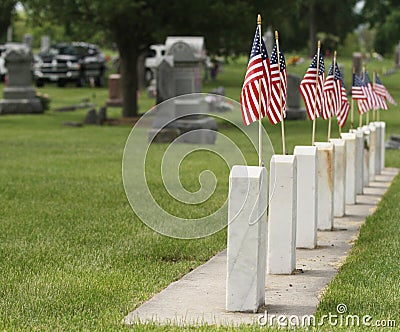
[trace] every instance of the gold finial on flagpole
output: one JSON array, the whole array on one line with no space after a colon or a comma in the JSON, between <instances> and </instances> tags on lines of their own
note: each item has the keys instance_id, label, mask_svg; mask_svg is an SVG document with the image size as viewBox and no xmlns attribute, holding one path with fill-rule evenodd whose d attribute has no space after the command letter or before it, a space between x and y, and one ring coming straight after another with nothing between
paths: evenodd
<instances>
[{"instance_id":1,"label":"gold finial on flagpole","mask_svg":"<svg viewBox=\"0 0 400 332\"><path fill-rule=\"evenodd\" d=\"M262 15L258 14L257 19L257 24L260 25L261 25L261 16Z\"/></svg>"},{"instance_id":2,"label":"gold finial on flagpole","mask_svg":"<svg viewBox=\"0 0 400 332\"><path fill-rule=\"evenodd\" d=\"M279 38L279 36L278 31L275 31L275 39L278 40Z\"/></svg>"},{"instance_id":3,"label":"gold finial on flagpole","mask_svg":"<svg viewBox=\"0 0 400 332\"><path fill-rule=\"evenodd\" d=\"M319 39L318 42L318 48L321 48L321 43Z\"/></svg>"}]
</instances>

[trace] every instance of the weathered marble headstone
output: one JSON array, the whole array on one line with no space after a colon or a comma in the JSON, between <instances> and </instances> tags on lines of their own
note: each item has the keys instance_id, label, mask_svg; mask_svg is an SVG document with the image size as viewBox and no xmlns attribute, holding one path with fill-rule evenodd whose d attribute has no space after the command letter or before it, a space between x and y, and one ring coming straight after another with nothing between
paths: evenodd
<instances>
[{"instance_id":1,"label":"weathered marble headstone","mask_svg":"<svg viewBox=\"0 0 400 332\"><path fill-rule=\"evenodd\" d=\"M106 105L111 107L115 106L117 107L122 106L122 98L120 86L120 74L113 74L109 76L108 83L109 96L106 102Z\"/></svg>"},{"instance_id":2,"label":"weathered marble headstone","mask_svg":"<svg viewBox=\"0 0 400 332\"><path fill-rule=\"evenodd\" d=\"M296 238L297 216L297 171L296 156L290 155L273 155L270 164L270 183L268 229L268 244L267 267L267 273L272 274L290 274L296 269Z\"/></svg>"},{"instance_id":3,"label":"weathered marble headstone","mask_svg":"<svg viewBox=\"0 0 400 332\"><path fill-rule=\"evenodd\" d=\"M301 81L301 77L297 75L293 74L288 74L287 81L287 102L286 119L291 120L300 120L306 119L306 111L303 107L301 101L301 96L299 90L299 86Z\"/></svg>"},{"instance_id":4,"label":"weathered marble headstone","mask_svg":"<svg viewBox=\"0 0 400 332\"><path fill-rule=\"evenodd\" d=\"M364 136L364 160L363 181L363 186L365 187L369 186L370 176L369 164L370 156L369 157L370 151L370 130L369 126L366 125L362 127L362 128Z\"/></svg>"},{"instance_id":5,"label":"weathered marble headstone","mask_svg":"<svg viewBox=\"0 0 400 332\"><path fill-rule=\"evenodd\" d=\"M363 194L363 181L364 177L363 173L364 169L364 135L362 129L358 128L359 129L351 129L350 132L356 134L356 177L355 181L356 189L356 194Z\"/></svg>"},{"instance_id":6,"label":"weathered marble headstone","mask_svg":"<svg viewBox=\"0 0 400 332\"><path fill-rule=\"evenodd\" d=\"M334 152L334 217L343 217L345 214L345 195L346 187L345 189L346 181L346 141L341 139L331 139L330 141L335 145Z\"/></svg>"},{"instance_id":7,"label":"weathered marble headstone","mask_svg":"<svg viewBox=\"0 0 400 332\"><path fill-rule=\"evenodd\" d=\"M8 83L3 92L4 99L0 100L0 114L19 113L42 113L43 111L42 105L40 101L36 96L35 90L32 86L32 79L31 66L33 58L32 52L26 45L20 44L12 44L7 50L5 54L5 62L8 72Z\"/></svg>"},{"instance_id":8,"label":"weathered marble headstone","mask_svg":"<svg viewBox=\"0 0 400 332\"><path fill-rule=\"evenodd\" d=\"M374 181L375 179L375 170L376 156L375 158L376 152L376 131L375 122L371 122L368 127L369 127L369 181Z\"/></svg>"},{"instance_id":9,"label":"weathered marble headstone","mask_svg":"<svg viewBox=\"0 0 400 332\"><path fill-rule=\"evenodd\" d=\"M375 175L377 175L381 174L382 160L382 151L380 150L384 149L384 143L382 147L382 132L384 127L382 125L383 122L374 122L375 128L376 129L375 136Z\"/></svg>"},{"instance_id":10,"label":"weathered marble headstone","mask_svg":"<svg viewBox=\"0 0 400 332\"><path fill-rule=\"evenodd\" d=\"M332 230L334 226L334 185L335 187L334 168L335 167L334 160L335 147L333 143L321 142L315 142L315 146L317 147L318 163L318 229L323 231Z\"/></svg>"},{"instance_id":11,"label":"weathered marble headstone","mask_svg":"<svg viewBox=\"0 0 400 332\"><path fill-rule=\"evenodd\" d=\"M346 192L345 196L346 204L356 204L356 171L357 173L356 166L356 133L342 133L341 136L342 139L346 140Z\"/></svg>"},{"instance_id":12,"label":"weathered marble headstone","mask_svg":"<svg viewBox=\"0 0 400 332\"><path fill-rule=\"evenodd\" d=\"M227 255L226 307L226 311L249 312L255 312L265 304L265 288L267 225L266 219L268 184L267 172L264 167L246 166L233 166L230 174L229 181L228 228Z\"/></svg>"},{"instance_id":13,"label":"weathered marble headstone","mask_svg":"<svg viewBox=\"0 0 400 332\"><path fill-rule=\"evenodd\" d=\"M297 218L296 241L296 247L312 249L316 247L317 243L317 226L318 204L318 197L317 193L318 189L318 179L317 175L318 171L318 167L317 148L314 146L296 146L294 150L294 154L297 160Z\"/></svg>"}]
</instances>

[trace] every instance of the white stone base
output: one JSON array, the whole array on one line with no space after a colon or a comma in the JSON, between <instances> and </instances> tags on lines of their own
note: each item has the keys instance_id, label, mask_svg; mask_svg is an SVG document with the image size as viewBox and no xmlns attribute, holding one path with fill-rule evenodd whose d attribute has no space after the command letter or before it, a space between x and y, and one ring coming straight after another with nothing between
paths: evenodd
<instances>
[{"instance_id":1,"label":"white stone base","mask_svg":"<svg viewBox=\"0 0 400 332\"><path fill-rule=\"evenodd\" d=\"M346 174L346 149L345 140L341 139L332 139L330 140L334 145L334 205L334 217L343 217L345 214L345 196Z\"/></svg>"},{"instance_id":2,"label":"white stone base","mask_svg":"<svg viewBox=\"0 0 400 332\"><path fill-rule=\"evenodd\" d=\"M356 163L356 134L352 133L342 133L341 136L342 139L346 140L346 191L345 200L346 204L356 204L356 189L355 185Z\"/></svg>"},{"instance_id":3,"label":"white stone base","mask_svg":"<svg viewBox=\"0 0 400 332\"><path fill-rule=\"evenodd\" d=\"M369 181L371 182L375 180L375 173L376 153L376 127L374 123L370 123L369 125L370 133L370 137L369 144L370 142L369 149Z\"/></svg>"},{"instance_id":4,"label":"white stone base","mask_svg":"<svg viewBox=\"0 0 400 332\"><path fill-rule=\"evenodd\" d=\"M318 215L317 219L318 225L318 229L324 231L333 229L333 212L334 208L333 206L334 170L334 147L333 143L321 142L316 142L315 145L317 147L318 163Z\"/></svg>"},{"instance_id":5,"label":"white stone base","mask_svg":"<svg viewBox=\"0 0 400 332\"><path fill-rule=\"evenodd\" d=\"M382 162L381 157L382 159L382 151L381 153L382 145L382 122L374 122L375 128L376 128L375 145L375 174L378 175L381 173L381 168Z\"/></svg>"},{"instance_id":6,"label":"white stone base","mask_svg":"<svg viewBox=\"0 0 400 332\"><path fill-rule=\"evenodd\" d=\"M364 135L364 155L363 180L363 187L365 187L369 186L370 176L369 163L370 155L369 157L370 149L370 130L369 126L364 125L366 126L361 127Z\"/></svg>"},{"instance_id":7,"label":"white stone base","mask_svg":"<svg viewBox=\"0 0 400 332\"><path fill-rule=\"evenodd\" d=\"M297 188L296 157L289 155L273 155L270 164L270 195L268 223L268 244L267 273L272 274L290 274L296 269L296 230Z\"/></svg>"},{"instance_id":8,"label":"white stone base","mask_svg":"<svg viewBox=\"0 0 400 332\"><path fill-rule=\"evenodd\" d=\"M363 192L363 181L364 155L364 140L363 133L362 129L359 128L355 130L351 130L349 131L356 134L356 171L355 176L356 194L362 194Z\"/></svg>"},{"instance_id":9,"label":"white stone base","mask_svg":"<svg viewBox=\"0 0 400 332\"><path fill-rule=\"evenodd\" d=\"M230 172L228 218L227 268L226 297L226 311L255 312L265 304L265 291L267 224L266 218L268 181L267 171L264 167L244 166L234 166Z\"/></svg>"},{"instance_id":10,"label":"white stone base","mask_svg":"<svg viewBox=\"0 0 400 332\"><path fill-rule=\"evenodd\" d=\"M380 127L381 136L380 137L380 154L379 158L380 162L379 168L380 166L380 173L382 172L385 166L385 139L386 127L386 123L384 122L375 122L376 125Z\"/></svg>"},{"instance_id":11,"label":"white stone base","mask_svg":"<svg viewBox=\"0 0 400 332\"><path fill-rule=\"evenodd\" d=\"M314 146L296 146L294 150L294 154L297 160L297 218L296 241L296 248L303 248L314 249L317 244L317 225L318 199L317 190L318 186L317 177L318 169L317 148Z\"/></svg>"}]
</instances>

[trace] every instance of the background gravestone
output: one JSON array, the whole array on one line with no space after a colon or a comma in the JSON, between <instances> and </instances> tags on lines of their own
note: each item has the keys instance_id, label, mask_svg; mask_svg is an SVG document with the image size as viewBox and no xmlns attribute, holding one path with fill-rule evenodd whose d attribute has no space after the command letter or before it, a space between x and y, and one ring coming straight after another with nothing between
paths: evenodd
<instances>
[{"instance_id":1,"label":"background gravestone","mask_svg":"<svg viewBox=\"0 0 400 332\"><path fill-rule=\"evenodd\" d=\"M32 77L31 70L33 58L31 50L25 44L11 44L5 54L5 62L8 72L8 83L3 92L4 99L0 100L0 114L19 113L42 113L43 111L42 105L40 101L36 96L34 88L32 86Z\"/></svg>"},{"instance_id":2,"label":"background gravestone","mask_svg":"<svg viewBox=\"0 0 400 332\"><path fill-rule=\"evenodd\" d=\"M362 68L362 54L358 52L354 52L353 55L353 67L355 71L355 73L359 76L360 76Z\"/></svg>"},{"instance_id":3,"label":"background gravestone","mask_svg":"<svg viewBox=\"0 0 400 332\"><path fill-rule=\"evenodd\" d=\"M297 75L292 74L288 74L287 83L287 89L286 120L301 120L306 119L306 111L303 107L301 103L301 96L299 90L299 86L301 82L301 77Z\"/></svg>"},{"instance_id":4,"label":"background gravestone","mask_svg":"<svg viewBox=\"0 0 400 332\"><path fill-rule=\"evenodd\" d=\"M395 68L399 68L400 66L400 40L397 46L396 45L395 54Z\"/></svg>"},{"instance_id":5,"label":"background gravestone","mask_svg":"<svg viewBox=\"0 0 400 332\"><path fill-rule=\"evenodd\" d=\"M178 96L202 92L202 74L205 51L203 37L167 37L166 44L166 55L159 65L157 72L157 100L158 104ZM201 95L195 96L191 95L190 97L183 97L173 101L165 103L155 109L156 115L153 125L154 129L150 131L149 138L154 136L157 131L154 141L159 142L171 141L180 135L185 134L179 141L186 143L214 144L217 135L212 135L208 132L196 129L209 129L213 131L217 131L217 125L215 120L211 117L204 115L204 111L208 109L204 107L204 99Z\"/></svg>"},{"instance_id":6,"label":"background gravestone","mask_svg":"<svg viewBox=\"0 0 400 332\"><path fill-rule=\"evenodd\" d=\"M44 35L42 36L41 37L40 52L47 52L45 51L49 50L50 46L50 37L48 35Z\"/></svg>"},{"instance_id":7,"label":"background gravestone","mask_svg":"<svg viewBox=\"0 0 400 332\"><path fill-rule=\"evenodd\" d=\"M271 55L273 50L274 44L274 40L275 42L274 36L272 32L271 27L268 27L268 28L263 37L267 51L269 58Z\"/></svg>"},{"instance_id":8,"label":"background gravestone","mask_svg":"<svg viewBox=\"0 0 400 332\"><path fill-rule=\"evenodd\" d=\"M28 48L32 50L33 40L33 36L30 34L25 34L23 38L23 42Z\"/></svg>"},{"instance_id":9,"label":"background gravestone","mask_svg":"<svg viewBox=\"0 0 400 332\"><path fill-rule=\"evenodd\" d=\"M120 74L111 74L108 79L108 87L109 97L106 102L106 106L117 107L122 106L122 102L123 102L120 85L120 81L121 79Z\"/></svg>"}]
</instances>

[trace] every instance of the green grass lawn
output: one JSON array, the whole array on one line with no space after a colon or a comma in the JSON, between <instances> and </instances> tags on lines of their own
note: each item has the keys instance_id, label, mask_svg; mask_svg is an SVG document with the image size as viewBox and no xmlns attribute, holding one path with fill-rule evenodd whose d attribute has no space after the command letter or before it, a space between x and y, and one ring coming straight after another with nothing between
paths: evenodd
<instances>
[{"instance_id":1,"label":"green grass lawn","mask_svg":"<svg viewBox=\"0 0 400 332\"><path fill-rule=\"evenodd\" d=\"M52 111L57 107L75 104L86 98L93 100L97 106L103 106L108 94L106 89L76 88L70 86L60 88L47 84L40 92L50 94L51 110L42 115L7 115L0 118L0 330L111 330L122 329L121 320L128 313L172 282L207 260L226 246L225 229L202 240L180 240L168 238L152 231L134 215L125 196L121 175L121 162L125 142L131 130L131 126L86 126L79 128L62 126L63 121L82 121L87 110L61 113ZM398 276L400 269L397 257L399 251L400 233L397 223L400 218L399 204L400 179L397 179L374 215L369 218L348 260L329 288L318 310L321 315L333 310L338 303L345 303L352 313L367 314L383 318L399 319L400 298ZM204 92L223 85L228 97L238 100L243 77L246 67L246 59L241 58L226 65L216 82L205 83ZM311 141L311 122L285 122L288 149L291 153L295 145L309 145ZM387 124L387 134L400 133L400 107L393 107L389 112L382 112L382 118ZM215 160L215 171L221 179L221 186L216 193L217 203L226 197L229 171L224 164ZM400 101L400 72L381 78L394 97ZM265 119L264 124L277 152L281 151L280 126L272 126ZM400 167L400 151L387 151L386 166ZM148 110L154 103L143 90L140 96L140 113ZM319 120L317 124L317 140L326 141L327 123ZM199 163L188 160L194 171L203 169L208 156L198 154ZM379 72L391 66L391 61L368 63L370 69L375 67ZM307 60L302 66L288 67L288 71L302 75L309 64ZM344 59L346 80L350 78L350 60ZM108 109L109 117L120 117L121 109ZM164 192L154 185L155 195ZM333 126L333 137L338 135L337 126ZM224 132L232 134L231 129L225 127ZM195 182L188 181L188 186L196 186ZM158 329L154 325L142 329ZM154 174L152 181L156 184L158 180Z\"/></svg>"}]
</instances>

